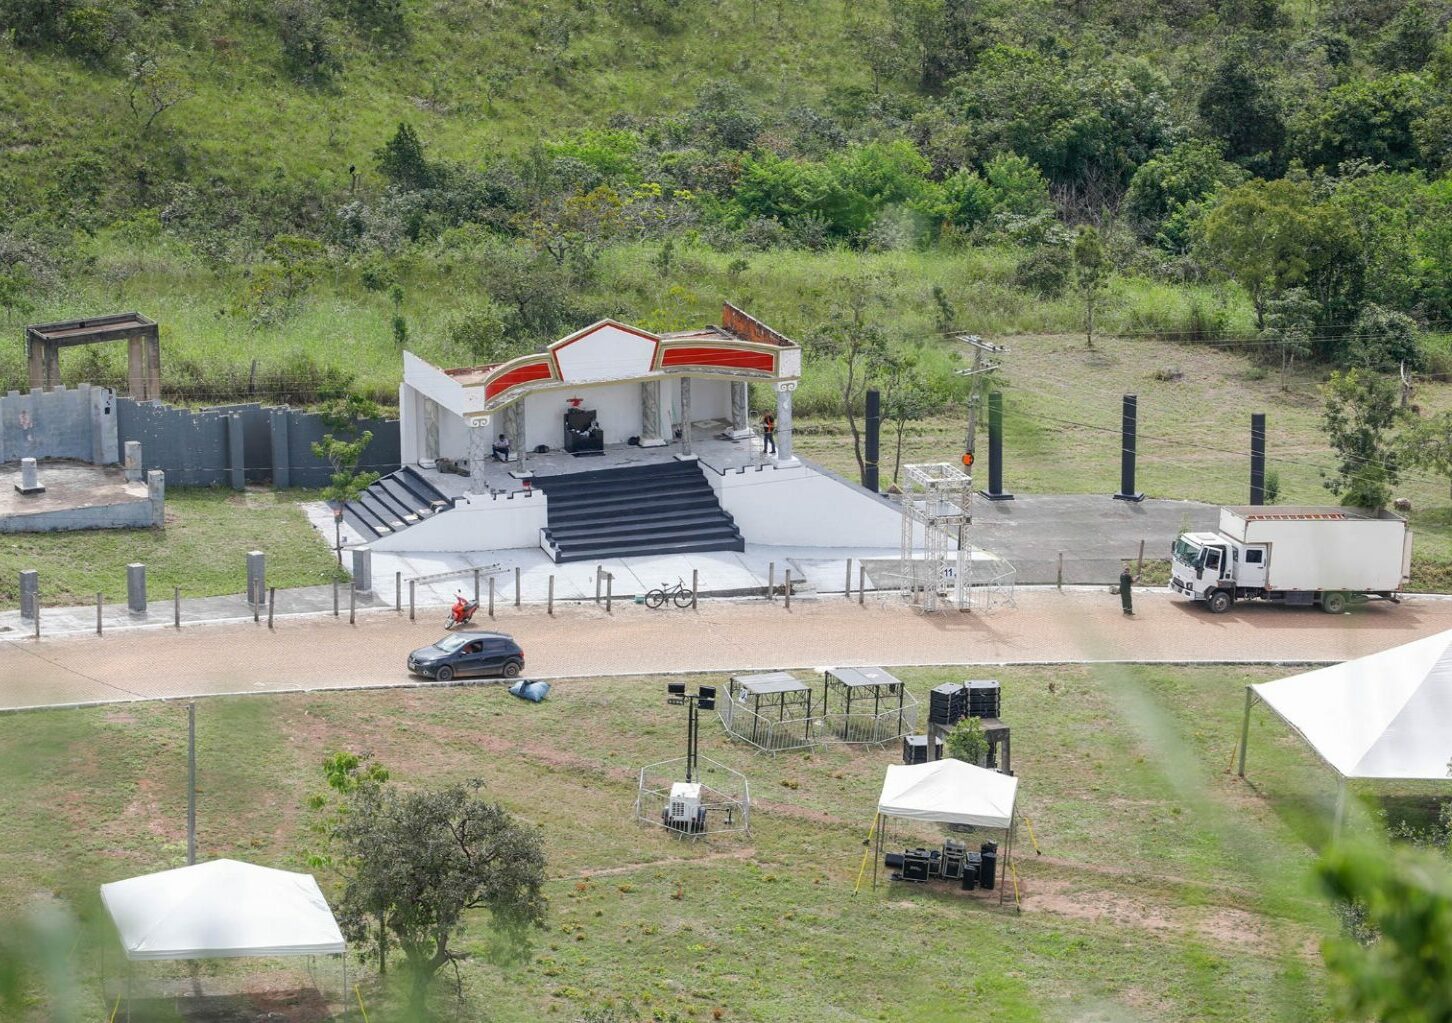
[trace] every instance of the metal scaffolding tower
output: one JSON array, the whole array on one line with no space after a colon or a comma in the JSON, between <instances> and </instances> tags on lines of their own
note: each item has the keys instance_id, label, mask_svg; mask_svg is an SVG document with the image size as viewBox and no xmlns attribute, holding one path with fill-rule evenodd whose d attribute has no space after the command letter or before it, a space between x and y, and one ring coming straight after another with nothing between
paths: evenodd
<instances>
[{"instance_id":1,"label":"metal scaffolding tower","mask_svg":"<svg viewBox=\"0 0 1452 1023\"><path fill-rule=\"evenodd\" d=\"M904 598L915 608L929 612L949 610L987 610L1012 604L1016 573L1009 561L970 546L966 530L971 523L973 483L971 475L952 463L923 463L903 466L902 529L899 571Z\"/></svg>"}]
</instances>

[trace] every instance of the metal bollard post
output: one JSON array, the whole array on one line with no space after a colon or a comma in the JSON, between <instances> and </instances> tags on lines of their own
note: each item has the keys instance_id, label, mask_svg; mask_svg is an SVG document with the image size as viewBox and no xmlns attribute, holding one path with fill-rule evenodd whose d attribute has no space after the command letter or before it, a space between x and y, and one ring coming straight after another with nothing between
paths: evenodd
<instances>
[{"instance_id":1,"label":"metal bollard post","mask_svg":"<svg viewBox=\"0 0 1452 1023\"><path fill-rule=\"evenodd\" d=\"M402 613L402 588L401 571L395 572L395 609L396 613Z\"/></svg>"},{"instance_id":2,"label":"metal bollard post","mask_svg":"<svg viewBox=\"0 0 1452 1023\"><path fill-rule=\"evenodd\" d=\"M1142 574L1143 570L1144 553L1146 540L1140 539L1136 573L1137 577Z\"/></svg>"},{"instance_id":3,"label":"metal bollard post","mask_svg":"<svg viewBox=\"0 0 1452 1023\"><path fill-rule=\"evenodd\" d=\"M860 606L865 605L865 565L859 564L858 602Z\"/></svg>"},{"instance_id":4,"label":"metal bollard post","mask_svg":"<svg viewBox=\"0 0 1452 1023\"><path fill-rule=\"evenodd\" d=\"M774 600L775 578L775 561L769 563L769 571L767 593L767 600Z\"/></svg>"},{"instance_id":5,"label":"metal bollard post","mask_svg":"<svg viewBox=\"0 0 1452 1023\"><path fill-rule=\"evenodd\" d=\"M613 573L606 573L605 578L605 596L606 610L607 614L611 614L612 603Z\"/></svg>"},{"instance_id":6,"label":"metal bollard post","mask_svg":"<svg viewBox=\"0 0 1452 1023\"><path fill-rule=\"evenodd\" d=\"M340 613L340 605L338 583L335 578L332 585L333 607L333 613L336 618Z\"/></svg>"},{"instance_id":7,"label":"metal bollard post","mask_svg":"<svg viewBox=\"0 0 1452 1023\"><path fill-rule=\"evenodd\" d=\"M515 566L514 571L514 606L518 609L521 605L521 570L519 566Z\"/></svg>"},{"instance_id":8,"label":"metal bollard post","mask_svg":"<svg viewBox=\"0 0 1452 1023\"><path fill-rule=\"evenodd\" d=\"M175 628L180 629L181 623L180 586L174 586L174 624Z\"/></svg>"},{"instance_id":9,"label":"metal bollard post","mask_svg":"<svg viewBox=\"0 0 1452 1023\"><path fill-rule=\"evenodd\" d=\"M1061 550L1058 555L1057 581L1056 585L1058 589L1062 590L1063 580L1063 553Z\"/></svg>"},{"instance_id":10,"label":"metal bollard post","mask_svg":"<svg viewBox=\"0 0 1452 1023\"><path fill-rule=\"evenodd\" d=\"M601 587L603 566L597 565L597 569L595 575L595 592L594 601L597 605L600 601L601 593Z\"/></svg>"},{"instance_id":11,"label":"metal bollard post","mask_svg":"<svg viewBox=\"0 0 1452 1023\"><path fill-rule=\"evenodd\" d=\"M34 629L34 638L38 641L41 637L41 602L38 588L33 595Z\"/></svg>"},{"instance_id":12,"label":"metal bollard post","mask_svg":"<svg viewBox=\"0 0 1452 1023\"><path fill-rule=\"evenodd\" d=\"M350 586L349 590L350 596L349 621L351 626L356 624L356 589Z\"/></svg>"},{"instance_id":13,"label":"metal bollard post","mask_svg":"<svg viewBox=\"0 0 1452 1023\"><path fill-rule=\"evenodd\" d=\"M846 561L846 571L844 585L844 598L850 600L851 598L851 575L852 559L849 557Z\"/></svg>"},{"instance_id":14,"label":"metal bollard post","mask_svg":"<svg viewBox=\"0 0 1452 1023\"><path fill-rule=\"evenodd\" d=\"M476 568L473 571L473 584L474 602L477 604L480 598L480 569Z\"/></svg>"},{"instance_id":15,"label":"metal bollard post","mask_svg":"<svg viewBox=\"0 0 1452 1023\"><path fill-rule=\"evenodd\" d=\"M691 606L693 610L698 608L698 583L699 569L693 569L693 575L691 591Z\"/></svg>"},{"instance_id":16,"label":"metal bollard post","mask_svg":"<svg viewBox=\"0 0 1452 1023\"><path fill-rule=\"evenodd\" d=\"M98 636L102 635L103 624L102 622L103 594L98 592L96 595L96 632Z\"/></svg>"},{"instance_id":17,"label":"metal bollard post","mask_svg":"<svg viewBox=\"0 0 1452 1023\"><path fill-rule=\"evenodd\" d=\"M275 587L269 587L268 592L268 628L273 629L275 606Z\"/></svg>"},{"instance_id":18,"label":"metal bollard post","mask_svg":"<svg viewBox=\"0 0 1452 1023\"><path fill-rule=\"evenodd\" d=\"M409 585L409 621L415 621L416 607L415 599L416 597L416 580L411 579Z\"/></svg>"},{"instance_id":19,"label":"metal bollard post","mask_svg":"<svg viewBox=\"0 0 1452 1023\"><path fill-rule=\"evenodd\" d=\"M488 616L492 619L494 615L495 583L493 575L491 575L488 581Z\"/></svg>"},{"instance_id":20,"label":"metal bollard post","mask_svg":"<svg viewBox=\"0 0 1452 1023\"><path fill-rule=\"evenodd\" d=\"M789 568L785 570L784 581L784 608L788 611L790 608L792 590L791 579L792 581L791 571Z\"/></svg>"},{"instance_id":21,"label":"metal bollard post","mask_svg":"<svg viewBox=\"0 0 1452 1023\"><path fill-rule=\"evenodd\" d=\"M555 583L555 578L552 573L548 578L547 613L552 616L553 612Z\"/></svg>"}]
</instances>

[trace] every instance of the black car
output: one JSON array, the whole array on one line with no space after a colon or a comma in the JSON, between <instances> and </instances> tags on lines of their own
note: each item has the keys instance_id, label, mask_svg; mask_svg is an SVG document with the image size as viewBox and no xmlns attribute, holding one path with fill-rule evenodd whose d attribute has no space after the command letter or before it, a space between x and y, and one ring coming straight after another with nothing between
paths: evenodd
<instances>
[{"instance_id":1,"label":"black car","mask_svg":"<svg viewBox=\"0 0 1452 1023\"><path fill-rule=\"evenodd\" d=\"M518 676L525 666L523 649L507 634L489 632L450 633L431 646L412 651L407 660L408 672L444 682L459 676L501 676L511 678Z\"/></svg>"}]
</instances>

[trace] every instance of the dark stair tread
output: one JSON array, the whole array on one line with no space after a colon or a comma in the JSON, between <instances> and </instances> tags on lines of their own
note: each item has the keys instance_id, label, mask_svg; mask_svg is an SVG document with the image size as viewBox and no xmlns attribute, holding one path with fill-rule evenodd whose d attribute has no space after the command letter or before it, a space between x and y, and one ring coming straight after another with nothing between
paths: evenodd
<instances>
[{"instance_id":1,"label":"dark stair tread","mask_svg":"<svg viewBox=\"0 0 1452 1023\"><path fill-rule=\"evenodd\" d=\"M743 551L745 546L744 541L738 539L735 543L715 542L688 542L663 544L651 543L594 549L587 551L577 551L561 552L556 560L561 563L574 561L593 560L638 556L655 556L686 553L722 551L726 550Z\"/></svg>"},{"instance_id":2,"label":"dark stair tread","mask_svg":"<svg viewBox=\"0 0 1452 1023\"><path fill-rule=\"evenodd\" d=\"M448 505L453 504L447 496L413 468L409 466L405 466L386 478L395 478L403 485L414 491L417 495L428 503L439 502Z\"/></svg>"},{"instance_id":3,"label":"dark stair tread","mask_svg":"<svg viewBox=\"0 0 1452 1023\"><path fill-rule=\"evenodd\" d=\"M646 478L687 477L699 476L700 471L696 462L667 462L593 470L534 477L533 484L545 488L558 485L568 485L597 480L630 480Z\"/></svg>"},{"instance_id":4,"label":"dark stair tread","mask_svg":"<svg viewBox=\"0 0 1452 1023\"><path fill-rule=\"evenodd\" d=\"M573 550L587 548L594 548L626 544L635 545L655 542L670 543L696 539L736 539L741 536L733 524L721 524L710 528L691 527L674 530L642 530L599 538L589 537L560 538L550 534L548 538L556 548Z\"/></svg>"},{"instance_id":5,"label":"dark stair tread","mask_svg":"<svg viewBox=\"0 0 1452 1023\"><path fill-rule=\"evenodd\" d=\"M547 527L547 532L553 537L560 539L574 539L582 537L615 535L642 530L645 526L638 518L604 523L574 524ZM734 520L724 512L708 511L703 513L663 518L652 518L648 524L650 528L662 531L672 529L714 527L720 525L734 526Z\"/></svg>"}]
</instances>

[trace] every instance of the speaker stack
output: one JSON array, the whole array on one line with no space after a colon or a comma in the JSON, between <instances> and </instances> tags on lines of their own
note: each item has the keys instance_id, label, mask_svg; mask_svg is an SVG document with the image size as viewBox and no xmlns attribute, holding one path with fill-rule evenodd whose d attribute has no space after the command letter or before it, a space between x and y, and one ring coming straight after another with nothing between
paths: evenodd
<instances>
[{"instance_id":1,"label":"speaker stack","mask_svg":"<svg viewBox=\"0 0 1452 1023\"><path fill-rule=\"evenodd\" d=\"M951 727L968 714L969 699L966 686L961 683L945 683L931 689L928 720L932 723Z\"/></svg>"},{"instance_id":2,"label":"speaker stack","mask_svg":"<svg viewBox=\"0 0 1452 1023\"><path fill-rule=\"evenodd\" d=\"M979 879L980 884L985 890L994 888L996 877L997 844L991 841L982 843L980 857L981 865Z\"/></svg>"},{"instance_id":3,"label":"speaker stack","mask_svg":"<svg viewBox=\"0 0 1452 1023\"><path fill-rule=\"evenodd\" d=\"M1000 718L1001 689L998 680L970 680L962 684L965 691L966 715L984 718Z\"/></svg>"}]
</instances>

